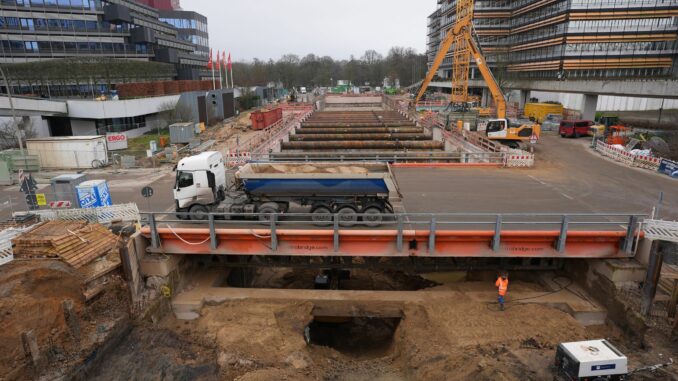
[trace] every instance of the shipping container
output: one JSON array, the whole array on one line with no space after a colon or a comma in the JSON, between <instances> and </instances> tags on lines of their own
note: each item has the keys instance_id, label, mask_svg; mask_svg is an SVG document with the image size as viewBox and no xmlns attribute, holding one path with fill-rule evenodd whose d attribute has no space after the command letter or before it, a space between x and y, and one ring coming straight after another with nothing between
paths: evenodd
<instances>
[{"instance_id":1,"label":"shipping container","mask_svg":"<svg viewBox=\"0 0 678 381\"><path fill-rule=\"evenodd\" d=\"M282 108L276 108L276 109L265 111L256 111L251 113L250 117L252 124L252 130L259 130L264 129L274 124L282 119Z\"/></svg>"},{"instance_id":2,"label":"shipping container","mask_svg":"<svg viewBox=\"0 0 678 381\"><path fill-rule=\"evenodd\" d=\"M57 137L30 139L26 141L27 148L29 155L37 155L40 159L40 166L43 168L54 169L79 169L98 168L108 164L108 153L106 140L106 136L74 136L72 137Z\"/></svg>"},{"instance_id":3,"label":"shipping container","mask_svg":"<svg viewBox=\"0 0 678 381\"><path fill-rule=\"evenodd\" d=\"M108 185L106 180L92 180L83 182L76 187L78 202L80 208L93 208L107 206L111 206L112 202Z\"/></svg>"},{"instance_id":4,"label":"shipping container","mask_svg":"<svg viewBox=\"0 0 678 381\"><path fill-rule=\"evenodd\" d=\"M524 115L529 118L539 123L543 122L549 114L556 115L563 115L564 108L561 104L549 103L527 103L525 106Z\"/></svg>"},{"instance_id":5,"label":"shipping container","mask_svg":"<svg viewBox=\"0 0 678 381\"><path fill-rule=\"evenodd\" d=\"M191 122L184 123L176 123L169 126L170 134L170 144L188 144L191 140L195 138L196 132L195 124Z\"/></svg>"}]
</instances>

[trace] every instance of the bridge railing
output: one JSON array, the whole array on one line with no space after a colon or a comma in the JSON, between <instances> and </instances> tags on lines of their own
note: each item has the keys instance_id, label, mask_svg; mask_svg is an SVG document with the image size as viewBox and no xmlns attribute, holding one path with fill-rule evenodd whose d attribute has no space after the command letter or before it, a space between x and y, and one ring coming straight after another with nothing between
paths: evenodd
<instances>
[{"instance_id":1,"label":"bridge railing","mask_svg":"<svg viewBox=\"0 0 678 381\"><path fill-rule=\"evenodd\" d=\"M189 213L142 213L142 220L147 226L153 249L162 247L160 229L165 229L187 245L198 245L208 243L214 250L218 245L217 236L222 229L236 231L240 234L270 240L270 249L276 251L281 233L290 234L317 232L332 232L335 252L339 250L341 237L352 234L385 235L396 240L397 251L402 251L408 235L424 233L428 236L427 248L431 252L435 251L436 242L441 238L448 237L452 234L460 234L468 237L475 235L490 238L492 250L498 251L505 237L553 237L555 250L561 254L565 251L568 239L572 234L595 240L597 236L605 236L619 239L619 249L629 255L634 252L636 239L641 233L641 224L646 214L599 214L577 213L570 214L520 213L495 214L491 213L436 213L368 214L361 213L336 214L290 213L249 213L243 214L225 213L202 214L203 221L187 220L196 216ZM191 242L181 237L185 229L199 229L210 234L201 242Z\"/></svg>"}]
</instances>

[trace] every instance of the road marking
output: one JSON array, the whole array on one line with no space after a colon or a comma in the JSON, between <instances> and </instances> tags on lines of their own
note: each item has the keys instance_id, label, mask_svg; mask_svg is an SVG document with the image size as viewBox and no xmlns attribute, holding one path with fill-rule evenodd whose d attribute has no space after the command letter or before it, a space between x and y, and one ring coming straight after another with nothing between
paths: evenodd
<instances>
[{"instance_id":1,"label":"road marking","mask_svg":"<svg viewBox=\"0 0 678 381\"><path fill-rule=\"evenodd\" d=\"M531 175L529 175L527 176L534 180L545 186L550 187L550 185L535 177Z\"/></svg>"},{"instance_id":2,"label":"road marking","mask_svg":"<svg viewBox=\"0 0 678 381\"><path fill-rule=\"evenodd\" d=\"M560 194L565 197L571 200L574 200L574 198L566 194L561 192Z\"/></svg>"}]
</instances>

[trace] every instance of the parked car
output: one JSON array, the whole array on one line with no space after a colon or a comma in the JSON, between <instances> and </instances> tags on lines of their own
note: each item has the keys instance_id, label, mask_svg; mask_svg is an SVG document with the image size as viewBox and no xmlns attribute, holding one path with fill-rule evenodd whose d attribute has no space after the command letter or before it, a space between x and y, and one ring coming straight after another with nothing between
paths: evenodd
<instances>
[{"instance_id":1,"label":"parked car","mask_svg":"<svg viewBox=\"0 0 678 381\"><path fill-rule=\"evenodd\" d=\"M593 121L587 120L564 120L560 122L559 132L562 137L572 137L577 138L581 136L588 136L590 127L594 125Z\"/></svg>"}]
</instances>

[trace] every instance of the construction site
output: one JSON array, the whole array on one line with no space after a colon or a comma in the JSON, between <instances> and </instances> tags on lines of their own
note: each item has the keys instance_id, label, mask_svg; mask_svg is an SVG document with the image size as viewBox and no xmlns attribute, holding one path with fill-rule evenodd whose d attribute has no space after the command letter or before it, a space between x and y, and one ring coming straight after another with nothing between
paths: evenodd
<instances>
[{"instance_id":1,"label":"construction site","mask_svg":"<svg viewBox=\"0 0 678 381\"><path fill-rule=\"evenodd\" d=\"M142 160L112 160L85 170L49 167L39 152L21 150L13 181L0 190L0 380L365 380L384 381L419 380L678 380L678 253L678 167L671 145L647 131L610 116L591 118L591 97L629 95L678 99L675 77L646 79L641 86L657 86L657 93L632 89L633 69L657 63L649 59L596 66L601 71L628 69L628 78L613 78L600 88L577 76L585 63L564 63L571 77L552 82L553 87L588 86L581 110L569 111L562 104L530 102L530 91L559 90L541 86L548 78L528 74L551 70L546 63L511 61L508 72L517 73L512 86L501 81L488 38L505 25L487 23L489 15L505 21L536 10L551 17L551 1L524 1L521 10L508 2L460 0L440 2L428 25L436 31L426 76L392 94L375 87L293 89L289 98L240 112L211 125L206 111L203 125L188 122L170 126L171 140L179 128L188 128L191 139L152 151ZM642 5L592 3L584 12L578 2L565 2L573 20L606 19L608 10L623 19L651 10ZM654 18L677 18L678 4L651 9ZM509 91L518 93L525 102L511 102ZM524 32L516 25L506 38ZM624 93L616 91L617 82L626 82Z\"/></svg>"}]
</instances>

